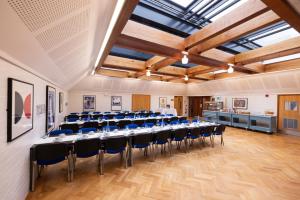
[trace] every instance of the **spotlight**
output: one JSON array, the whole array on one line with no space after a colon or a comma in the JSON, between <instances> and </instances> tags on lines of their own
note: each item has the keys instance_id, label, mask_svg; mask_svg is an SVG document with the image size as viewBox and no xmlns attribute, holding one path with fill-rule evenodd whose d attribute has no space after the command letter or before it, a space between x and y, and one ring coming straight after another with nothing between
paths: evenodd
<instances>
[{"instance_id":1,"label":"spotlight","mask_svg":"<svg viewBox=\"0 0 300 200\"><path fill-rule=\"evenodd\" d=\"M189 77L186 75L185 74L184 80L187 81L189 80Z\"/></svg>"},{"instance_id":2,"label":"spotlight","mask_svg":"<svg viewBox=\"0 0 300 200\"><path fill-rule=\"evenodd\" d=\"M182 64L188 64L189 60L187 54L188 56L188 52L183 51L182 53L183 55L181 62L182 60Z\"/></svg>"},{"instance_id":3,"label":"spotlight","mask_svg":"<svg viewBox=\"0 0 300 200\"><path fill-rule=\"evenodd\" d=\"M147 77L151 76L151 72L148 68L148 70L146 70L146 76L149 76Z\"/></svg>"},{"instance_id":4,"label":"spotlight","mask_svg":"<svg viewBox=\"0 0 300 200\"><path fill-rule=\"evenodd\" d=\"M228 64L229 68L227 70L228 73L233 73L234 72L234 68L232 67L235 65L230 63Z\"/></svg>"}]
</instances>

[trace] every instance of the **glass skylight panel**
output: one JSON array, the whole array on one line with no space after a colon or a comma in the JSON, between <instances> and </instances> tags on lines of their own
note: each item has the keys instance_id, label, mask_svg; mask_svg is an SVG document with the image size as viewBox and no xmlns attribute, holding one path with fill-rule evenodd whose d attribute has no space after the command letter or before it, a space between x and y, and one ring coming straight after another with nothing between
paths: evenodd
<instances>
[{"instance_id":1,"label":"glass skylight panel","mask_svg":"<svg viewBox=\"0 0 300 200\"><path fill-rule=\"evenodd\" d=\"M254 40L255 42L256 43L262 46L265 46L273 44L289 39L300 35L295 29L291 28L290 29L276 33L272 35L256 40Z\"/></svg>"},{"instance_id":2,"label":"glass skylight panel","mask_svg":"<svg viewBox=\"0 0 300 200\"><path fill-rule=\"evenodd\" d=\"M190 5L190 3L194 0L170 0L173 2L181 6L186 7L189 5Z\"/></svg>"},{"instance_id":3,"label":"glass skylight panel","mask_svg":"<svg viewBox=\"0 0 300 200\"><path fill-rule=\"evenodd\" d=\"M232 11L241 5L248 1L249 0L241 0L235 4L227 9L220 13L214 17L210 19L212 22L215 21L220 18ZM232 0L227 1L230 2L230 3L234 1ZM226 1L225 5L227 3Z\"/></svg>"},{"instance_id":4,"label":"glass skylight panel","mask_svg":"<svg viewBox=\"0 0 300 200\"><path fill-rule=\"evenodd\" d=\"M199 11L200 12L203 8L207 6L207 4L212 3L214 2L210 0L203 0L203 1L199 3L196 7L192 9L192 13L193 12Z\"/></svg>"},{"instance_id":5,"label":"glass skylight panel","mask_svg":"<svg viewBox=\"0 0 300 200\"><path fill-rule=\"evenodd\" d=\"M215 9L204 17L209 18L217 13L223 9L227 6L231 4L237 0L229 0L227 1L217 8ZM225 13L225 10L224 11Z\"/></svg>"},{"instance_id":6,"label":"glass skylight panel","mask_svg":"<svg viewBox=\"0 0 300 200\"><path fill-rule=\"evenodd\" d=\"M280 62L291 60L295 59L300 58L300 53L296 54L294 54L286 56L276 58L268 60L263 61L263 64L270 64Z\"/></svg>"}]
</instances>

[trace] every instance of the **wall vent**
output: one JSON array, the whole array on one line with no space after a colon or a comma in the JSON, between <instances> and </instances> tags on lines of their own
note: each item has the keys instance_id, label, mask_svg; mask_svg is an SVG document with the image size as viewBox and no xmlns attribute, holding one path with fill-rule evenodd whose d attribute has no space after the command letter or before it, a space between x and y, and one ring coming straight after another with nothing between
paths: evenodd
<instances>
[{"instance_id":1,"label":"wall vent","mask_svg":"<svg viewBox=\"0 0 300 200\"><path fill-rule=\"evenodd\" d=\"M297 119L292 119L284 118L283 121L284 128L289 129L298 129L298 123Z\"/></svg>"}]
</instances>

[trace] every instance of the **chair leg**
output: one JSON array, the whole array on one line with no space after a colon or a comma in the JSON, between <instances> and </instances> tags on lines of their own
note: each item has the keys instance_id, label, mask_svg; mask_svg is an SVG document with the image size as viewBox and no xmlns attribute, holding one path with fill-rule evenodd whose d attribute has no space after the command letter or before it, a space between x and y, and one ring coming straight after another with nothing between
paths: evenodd
<instances>
[{"instance_id":1,"label":"chair leg","mask_svg":"<svg viewBox=\"0 0 300 200\"><path fill-rule=\"evenodd\" d=\"M224 145L224 142L223 133L221 136L221 145L225 146Z\"/></svg>"},{"instance_id":2,"label":"chair leg","mask_svg":"<svg viewBox=\"0 0 300 200\"><path fill-rule=\"evenodd\" d=\"M35 190L35 184L36 178L37 164L35 161L31 161L31 184L30 189L33 193Z\"/></svg>"},{"instance_id":3,"label":"chair leg","mask_svg":"<svg viewBox=\"0 0 300 200\"><path fill-rule=\"evenodd\" d=\"M154 162L155 158L155 153L154 144L152 144L150 145L151 153L151 161Z\"/></svg>"},{"instance_id":4,"label":"chair leg","mask_svg":"<svg viewBox=\"0 0 300 200\"><path fill-rule=\"evenodd\" d=\"M101 153L99 150L97 157L97 162L98 160L97 165L97 170L99 175L101 175Z\"/></svg>"},{"instance_id":5,"label":"chair leg","mask_svg":"<svg viewBox=\"0 0 300 200\"><path fill-rule=\"evenodd\" d=\"M122 153L123 157L124 156L123 160L124 160L125 167L127 170L128 165L128 161L127 157L126 148Z\"/></svg>"},{"instance_id":6,"label":"chair leg","mask_svg":"<svg viewBox=\"0 0 300 200\"><path fill-rule=\"evenodd\" d=\"M104 166L104 152L102 149L100 152L100 160L99 158L100 166L100 174L103 175L104 173L103 174Z\"/></svg>"},{"instance_id":7,"label":"chair leg","mask_svg":"<svg viewBox=\"0 0 300 200\"><path fill-rule=\"evenodd\" d=\"M188 151L188 144L187 137L184 138L185 148L185 153L189 152Z\"/></svg>"},{"instance_id":8,"label":"chair leg","mask_svg":"<svg viewBox=\"0 0 300 200\"><path fill-rule=\"evenodd\" d=\"M71 182L71 166L69 165L71 165L70 161L70 157L68 155L67 159L68 163L67 168L67 181L70 182Z\"/></svg>"}]
</instances>

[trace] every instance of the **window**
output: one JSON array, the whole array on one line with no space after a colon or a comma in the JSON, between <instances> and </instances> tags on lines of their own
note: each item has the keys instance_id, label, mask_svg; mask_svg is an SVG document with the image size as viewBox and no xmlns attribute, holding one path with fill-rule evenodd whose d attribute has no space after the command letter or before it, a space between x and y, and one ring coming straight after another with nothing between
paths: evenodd
<instances>
[{"instance_id":1,"label":"window","mask_svg":"<svg viewBox=\"0 0 300 200\"><path fill-rule=\"evenodd\" d=\"M186 7L191 4L192 1L193 3L193 0L170 0L177 4L183 7Z\"/></svg>"},{"instance_id":2,"label":"window","mask_svg":"<svg viewBox=\"0 0 300 200\"><path fill-rule=\"evenodd\" d=\"M294 101L285 101L285 110L288 111L297 111L298 109L298 102Z\"/></svg>"},{"instance_id":3,"label":"window","mask_svg":"<svg viewBox=\"0 0 300 200\"><path fill-rule=\"evenodd\" d=\"M294 54L286 56L281 57L268 60L263 61L263 64L270 64L280 62L291 60L295 59L300 58L300 53L296 54Z\"/></svg>"}]
</instances>

